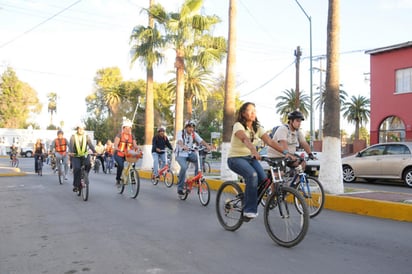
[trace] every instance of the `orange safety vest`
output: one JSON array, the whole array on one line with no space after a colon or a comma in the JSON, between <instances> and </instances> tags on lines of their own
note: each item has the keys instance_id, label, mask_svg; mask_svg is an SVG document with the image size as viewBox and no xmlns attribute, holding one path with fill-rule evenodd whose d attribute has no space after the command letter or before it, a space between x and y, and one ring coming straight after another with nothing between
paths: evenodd
<instances>
[{"instance_id":1,"label":"orange safety vest","mask_svg":"<svg viewBox=\"0 0 412 274\"><path fill-rule=\"evenodd\" d=\"M67 145L66 138L61 138L63 139L57 138L55 140L55 151L60 153L61 154L62 154L67 151Z\"/></svg>"},{"instance_id":2,"label":"orange safety vest","mask_svg":"<svg viewBox=\"0 0 412 274\"><path fill-rule=\"evenodd\" d=\"M121 157L125 157L125 153L132 148L133 144L133 138L131 134L123 133L121 133L120 140L117 149L117 155Z\"/></svg>"}]
</instances>

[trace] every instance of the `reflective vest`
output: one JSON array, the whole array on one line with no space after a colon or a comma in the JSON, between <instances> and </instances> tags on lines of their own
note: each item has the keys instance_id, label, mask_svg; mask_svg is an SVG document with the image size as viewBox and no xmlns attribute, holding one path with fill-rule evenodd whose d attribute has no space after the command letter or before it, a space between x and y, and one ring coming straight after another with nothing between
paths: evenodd
<instances>
[{"instance_id":1,"label":"reflective vest","mask_svg":"<svg viewBox=\"0 0 412 274\"><path fill-rule=\"evenodd\" d=\"M67 142L66 138L56 138L55 141L55 151L60 153L61 154L62 154L67 151Z\"/></svg>"},{"instance_id":2,"label":"reflective vest","mask_svg":"<svg viewBox=\"0 0 412 274\"><path fill-rule=\"evenodd\" d=\"M74 156L79 157L86 156L87 154L87 136L85 135L82 136L82 144L80 144L80 136L77 134L75 134L75 141L76 155Z\"/></svg>"},{"instance_id":3,"label":"reflective vest","mask_svg":"<svg viewBox=\"0 0 412 274\"><path fill-rule=\"evenodd\" d=\"M121 133L120 140L117 149L117 155L121 157L125 157L125 153L133 147L133 138L131 134L123 133Z\"/></svg>"},{"instance_id":4,"label":"reflective vest","mask_svg":"<svg viewBox=\"0 0 412 274\"><path fill-rule=\"evenodd\" d=\"M113 156L113 146L107 146L106 151L107 154L111 156L112 154Z\"/></svg>"}]
</instances>

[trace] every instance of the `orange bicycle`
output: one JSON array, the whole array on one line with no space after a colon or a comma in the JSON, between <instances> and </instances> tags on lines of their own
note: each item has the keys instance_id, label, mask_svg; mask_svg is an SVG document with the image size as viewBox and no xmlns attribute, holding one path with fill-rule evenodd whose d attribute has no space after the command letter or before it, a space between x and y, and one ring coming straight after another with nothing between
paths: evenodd
<instances>
[{"instance_id":1,"label":"orange bicycle","mask_svg":"<svg viewBox=\"0 0 412 274\"><path fill-rule=\"evenodd\" d=\"M158 172L158 176L156 176L155 177L153 168L152 167L151 180L153 184L153 185L157 185L160 180L164 180L163 181L168 188L172 187L174 183L174 176L173 172L170 168L170 160L169 153L164 150L162 152L166 153L166 162L163 168L159 169ZM160 158L159 160L159 165L160 163Z\"/></svg>"},{"instance_id":2,"label":"orange bicycle","mask_svg":"<svg viewBox=\"0 0 412 274\"><path fill-rule=\"evenodd\" d=\"M198 174L191 178L187 178L184 184L183 191L184 195L179 195L180 200L186 200L194 185L196 186L198 190L197 193L199 197L200 202L203 206L207 206L210 200L210 189L208 184L206 180L203 175L203 172L201 168L201 161L199 155L199 151L203 150L206 148L204 147L197 147L199 148L194 148L190 149L192 152L197 154L197 156Z\"/></svg>"}]
</instances>

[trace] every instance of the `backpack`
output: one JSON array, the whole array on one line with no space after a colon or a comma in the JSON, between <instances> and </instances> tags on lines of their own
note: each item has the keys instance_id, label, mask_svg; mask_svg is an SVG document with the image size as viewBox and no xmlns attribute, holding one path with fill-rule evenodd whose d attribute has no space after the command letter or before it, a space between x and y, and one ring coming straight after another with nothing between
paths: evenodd
<instances>
[{"instance_id":1,"label":"backpack","mask_svg":"<svg viewBox=\"0 0 412 274\"><path fill-rule=\"evenodd\" d=\"M273 127L270 133L269 134L270 138L273 139L273 138L275 134L275 133L280 126L281 126L283 125L278 125L274 127ZM298 139L299 144L300 143L298 130L296 130ZM288 124L284 124L284 127L285 125L288 129L289 131L289 127Z\"/></svg>"}]
</instances>

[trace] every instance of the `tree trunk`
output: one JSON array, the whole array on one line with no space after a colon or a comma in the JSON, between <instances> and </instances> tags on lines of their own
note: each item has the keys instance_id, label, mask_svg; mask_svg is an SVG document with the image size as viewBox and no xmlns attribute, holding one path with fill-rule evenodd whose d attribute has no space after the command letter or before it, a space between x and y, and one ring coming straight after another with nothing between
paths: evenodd
<instances>
[{"instance_id":1,"label":"tree trunk","mask_svg":"<svg viewBox=\"0 0 412 274\"><path fill-rule=\"evenodd\" d=\"M341 153L340 138L340 109L339 86L339 38L340 26L339 19L340 5L339 0L329 0L327 35L327 64L326 79L325 102L324 109L325 113L324 117L324 127L323 152L320 163L321 165L319 178L323 185L326 193L339 194L344 192L342 177Z\"/></svg>"},{"instance_id":2,"label":"tree trunk","mask_svg":"<svg viewBox=\"0 0 412 274\"><path fill-rule=\"evenodd\" d=\"M146 92L145 115L145 126L144 124L145 131L145 135L143 149L143 155L141 169L146 170L150 170L153 165L153 160L151 152L151 148L153 135L154 125L154 112L153 79L153 65L148 64L147 69ZM149 13L148 24L153 30L154 24L153 18ZM149 0L149 7L152 7L154 0Z\"/></svg>"},{"instance_id":3,"label":"tree trunk","mask_svg":"<svg viewBox=\"0 0 412 274\"><path fill-rule=\"evenodd\" d=\"M222 180L234 180L238 177L228 168L227 161L228 150L229 150L233 124L235 120L235 76L236 54L236 44L237 36L236 29L237 7L237 0L230 0L229 9L228 51L227 57L226 68L225 94L224 101L224 109L223 132L223 136L221 164L221 176Z\"/></svg>"}]
</instances>

